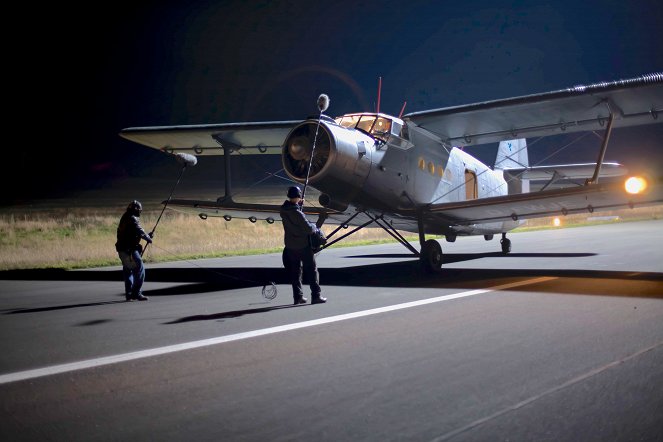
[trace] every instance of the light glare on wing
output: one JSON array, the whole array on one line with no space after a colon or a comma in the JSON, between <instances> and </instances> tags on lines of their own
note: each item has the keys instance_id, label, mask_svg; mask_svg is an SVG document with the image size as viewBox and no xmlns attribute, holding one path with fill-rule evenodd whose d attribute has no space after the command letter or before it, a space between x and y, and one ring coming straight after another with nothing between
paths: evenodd
<instances>
[{"instance_id":1,"label":"light glare on wing","mask_svg":"<svg viewBox=\"0 0 663 442\"><path fill-rule=\"evenodd\" d=\"M638 194L644 191L647 187L647 181L641 177L636 176L628 178L625 182L625 189L628 193L633 194Z\"/></svg>"}]
</instances>

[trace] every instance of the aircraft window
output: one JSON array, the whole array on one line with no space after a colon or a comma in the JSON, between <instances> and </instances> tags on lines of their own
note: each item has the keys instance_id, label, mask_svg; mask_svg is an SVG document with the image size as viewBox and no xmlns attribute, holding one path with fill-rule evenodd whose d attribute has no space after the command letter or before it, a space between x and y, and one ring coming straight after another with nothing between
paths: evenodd
<instances>
[{"instance_id":1,"label":"aircraft window","mask_svg":"<svg viewBox=\"0 0 663 442\"><path fill-rule=\"evenodd\" d=\"M383 137L390 134L391 126L391 120L385 118L379 117L376 121L371 131L372 134L379 137Z\"/></svg>"},{"instance_id":2,"label":"aircraft window","mask_svg":"<svg viewBox=\"0 0 663 442\"><path fill-rule=\"evenodd\" d=\"M370 133L376 119L374 116L362 116L356 127L365 131L366 132Z\"/></svg>"},{"instance_id":3,"label":"aircraft window","mask_svg":"<svg viewBox=\"0 0 663 442\"><path fill-rule=\"evenodd\" d=\"M399 136L404 139L407 140L409 139L409 132L407 124L406 124L402 126L401 131Z\"/></svg>"},{"instance_id":4,"label":"aircraft window","mask_svg":"<svg viewBox=\"0 0 663 442\"><path fill-rule=\"evenodd\" d=\"M426 163L423 157L420 157L418 162L418 166L421 170L425 170L425 167Z\"/></svg>"},{"instance_id":5,"label":"aircraft window","mask_svg":"<svg viewBox=\"0 0 663 442\"><path fill-rule=\"evenodd\" d=\"M391 127L391 131L390 132L395 135L400 135L400 134L402 131L402 125L395 121L392 121Z\"/></svg>"},{"instance_id":6,"label":"aircraft window","mask_svg":"<svg viewBox=\"0 0 663 442\"><path fill-rule=\"evenodd\" d=\"M387 140L392 131L392 125L397 134L401 129L401 124L392 123L392 119L371 115L361 114L359 115L344 115L335 119L336 123L343 127L359 129L384 142Z\"/></svg>"},{"instance_id":7,"label":"aircraft window","mask_svg":"<svg viewBox=\"0 0 663 442\"><path fill-rule=\"evenodd\" d=\"M360 118L360 116L345 116L341 117L336 120L338 124L344 127L349 127L354 128L357 124Z\"/></svg>"},{"instance_id":8,"label":"aircraft window","mask_svg":"<svg viewBox=\"0 0 663 442\"><path fill-rule=\"evenodd\" d=\"M429 162L428 165L428 170L433 176L435 173L435 164L434 166L433 162Z\"/></svg>"}]
</instances>

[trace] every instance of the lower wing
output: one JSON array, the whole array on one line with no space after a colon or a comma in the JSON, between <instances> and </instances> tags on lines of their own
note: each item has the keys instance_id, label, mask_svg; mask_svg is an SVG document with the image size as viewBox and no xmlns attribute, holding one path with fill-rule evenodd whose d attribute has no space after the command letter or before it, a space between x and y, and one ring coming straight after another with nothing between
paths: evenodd
<instances>
[{"instance_id":1,"label":"lower wing","mask_svg":"<svg viewBox=\"0 0 663 442\"><path fill-rule=\"evenodd\" d=\"M622 208L654 205L663 203L663 178L648 181L646 189L632 195L626 191L623 182L604 184L595 184L572 188L558 189L457 202L430 205L424 212L431 215L439 222L444 222L450 225L465 225L526 219L585 212L589 213Z\"/></svg>"}]
</instances>

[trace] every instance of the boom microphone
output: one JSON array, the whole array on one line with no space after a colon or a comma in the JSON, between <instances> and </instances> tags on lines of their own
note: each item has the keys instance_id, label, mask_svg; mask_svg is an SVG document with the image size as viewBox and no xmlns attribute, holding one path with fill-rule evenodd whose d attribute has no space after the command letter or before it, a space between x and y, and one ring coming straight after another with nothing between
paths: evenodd
<instances>
[{"instance_id":1,"label":"boom microphone","mask_svg":"<svg viewBox=\"0 0 663 442\"><path fill-rule=\"evenodd\" d=\"M197 157L193 155L185 153L176 153L175 156L176 156L178 161L185 167L191 166L195 166L197 163Z\"/></svg>"},{"instance_id":2,"label":"boom microphone","mask_svg":"<svg viewBox=\"0 0 663 442\"><path fill-rule=\"evenodd\" d=\"M173 187L167 200L164 205L160 214L152 230L149 234L150 237L153 237L157 227L161 219L163 214L169 203L172 198L174 192L180 181L187 166L195 166L197 163L197 157L193 155L185 153L177 153L173 156L175 156L178 162L183 166L178 177L177 181ZM141 255L142 257L146 250L149 243L142 250Z\"/></svg>"},{"instance_id":3,"label":"boom microphone","mask_svg":"<svg viewBox=\"0 0 663 442\"><path fill-rule=\"evenodd\" d=\"M317 101L317 105L320 111L320 116L318 119L310 157L305 181L304 188L302 192L302 203L304 200L309 180L310 172L311 167L315 151L317 138L320 125L320 120L322 116L322 113L328 109L330 102L329 97L325 94L320 94Z\"/></svg>"},{"instance_id":4,"label":"boom microphone","mask_svg":"<svg viewBox=\"0 0 663 442\"><path fill-rule=\"evenodd\" d=\"M330 101L329 97L325 94L321 94L318 99L317 104L320 111L321 112L323 112L327 110L329 106L330 102Z\"/></svg>"}]
</instances>

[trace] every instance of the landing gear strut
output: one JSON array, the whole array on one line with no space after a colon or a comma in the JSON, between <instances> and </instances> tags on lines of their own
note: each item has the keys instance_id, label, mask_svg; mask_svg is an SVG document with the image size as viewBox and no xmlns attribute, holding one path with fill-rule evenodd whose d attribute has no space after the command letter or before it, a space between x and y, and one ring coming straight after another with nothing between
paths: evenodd
<instances>
[{"instance_id":1,"label":"landing gear strut","mask_svg":"<svg viewBox=\"0 0 663 442\"><path fill-rule=\"evenodd\" d=\"M502 233L502 238L500 241L502 252L503 254L507 254L511 252L511 241L507 238L506 237L506 233Z\"/></svg>"},{"instance_id":2,"label":"landing gear strut","mask_svg":"<svg viewBox=\"0 0 663 442\"><path fill-rule=\"evenodd\" d=\"M442 264L443 260L442 257L443 256L442 249L438 241L430 239L425 241L424 226L422 217L420 216L418 220L419 239L421 247L421 252L419 253L420 263L423 270L427 273L437 273L441 271Z\"/></svg>"},{"instance_id":3,"label":"landing gear strut","mask_svg":"<svg viewBox=\"0 0 663 442\"><path fill-rule=\"evenodd\" d=\"M442 248L437 240L425 240L423 220L420 218L418 222L419 226L419 237L421 248L420 252L408 242L394 227L384 220L382 215L376 216L368 212L358 211L348 218L346 222L341 225L327 236L328 242L320 248L321 250L330 246L361 229L371 224L375 223L420 259L420 263L423 270L429 273L435 273L440 272L442 266L443 258ZM368 221L360 225L349 232L344 234L337 238L331 240L341 228L347 228L352 220L360 214L362 214L368 218Z\"/></svg>"}]
</instances>

